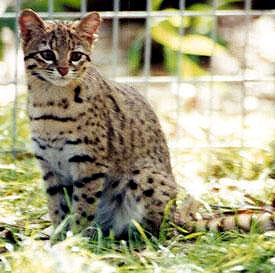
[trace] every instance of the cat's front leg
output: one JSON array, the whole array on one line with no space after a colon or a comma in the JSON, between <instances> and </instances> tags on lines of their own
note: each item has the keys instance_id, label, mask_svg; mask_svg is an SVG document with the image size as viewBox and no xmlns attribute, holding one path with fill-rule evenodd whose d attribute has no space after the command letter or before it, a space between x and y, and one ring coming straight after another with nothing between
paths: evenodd
<instances>
[{"instance_id":1,"label":"cat's front leg","mask_svg":"<svg viewBox=\"0 0 275 273\"><path fill-rule=\"evenodd\" d=\"M72 196L73 186L69 184L62 184L61 180L55 172L51 167L47 159L42 156L36 155L43 173L43 177L45 188L47 194L49 214L54 227L58 226L61 222L66 216L69 212L69 207L65 198L65 190L67 193L69 198Z\"/></svg>"},{"instance_id":2,"label":"cat's front leg","mask_svg":"<svg viewBox=\"0 0 275 273\"><path fill-rule=\"evenodd\" d=\"M83 155L78 155L70 158L71 168L71 174L73 178L73 189L72 204L73 210L75 214L75 224L77 231L82 230L93 222L95 216L96 210L100 200L105 180L108 174L108 165L104 161L96 160L92 160L93 156Z\"/></svg>"}]
</instances>

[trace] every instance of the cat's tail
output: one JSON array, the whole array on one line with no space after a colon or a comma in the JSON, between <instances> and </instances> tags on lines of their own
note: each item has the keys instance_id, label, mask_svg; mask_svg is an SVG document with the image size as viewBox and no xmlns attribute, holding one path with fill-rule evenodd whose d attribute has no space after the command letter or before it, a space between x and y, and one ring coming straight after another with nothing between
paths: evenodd
<instances>
[{"instance_id":1,"label":"cat's tail","mask_svg":"<svg viewBox=\"0 0 275 273\"><path fill-rule=\"evenodd\" d=\"M190 197L181 205L177 206L176 212L174 213L173 218L175 224L182 227L191 232L198 231L214 231L219 232L232 230L236 230L248 232L253 229L260 232L264 232L268 231L275 230L275 207L255 207L242 209L238 209L228 208L225 210L221 207L216 207L215 211L205 216L198 211L202 204Z\"/></svg>"}]
</instances>

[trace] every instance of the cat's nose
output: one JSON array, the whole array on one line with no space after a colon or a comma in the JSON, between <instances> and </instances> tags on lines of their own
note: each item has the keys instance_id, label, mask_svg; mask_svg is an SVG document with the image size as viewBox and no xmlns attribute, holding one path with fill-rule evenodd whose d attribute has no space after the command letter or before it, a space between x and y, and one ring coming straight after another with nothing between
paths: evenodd
<instances>
[{"instance_id":1,"label":"cat's nose","mask_svg":"<svg viewBox=\"0 0 275 273\"><path fill-rule=\"evenodd\" d=\"M63 76L66 76L64 75L68 74L69 68L67 67L58 67L57 69L59 73Z\"/></svg>"}]
</instances>

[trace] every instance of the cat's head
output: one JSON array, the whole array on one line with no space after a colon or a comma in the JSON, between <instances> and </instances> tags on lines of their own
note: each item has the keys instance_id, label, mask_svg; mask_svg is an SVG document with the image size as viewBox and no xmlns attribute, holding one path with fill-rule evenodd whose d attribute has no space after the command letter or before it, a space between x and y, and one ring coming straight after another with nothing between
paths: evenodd
<instances>
[{"instance_id":1,"label":"cat's head","mask_svg":"<svg viewBox=\"0 0 275 273\"><path fill-rule=\"evenodd\" d=\"M47 81L58 86L65 86L72 81L81 77L90 61L91 46L96 36L96 32L100 24L100 17L98 13L94 12L87 14L81 21L71 22L44 21L38 14L29 9L22 11L19 18L19 24L21 32L21 37L23 41L23 49L25 57L26 68L30 77L36 77L41 80Z\"/></svg>"}]
</instances>

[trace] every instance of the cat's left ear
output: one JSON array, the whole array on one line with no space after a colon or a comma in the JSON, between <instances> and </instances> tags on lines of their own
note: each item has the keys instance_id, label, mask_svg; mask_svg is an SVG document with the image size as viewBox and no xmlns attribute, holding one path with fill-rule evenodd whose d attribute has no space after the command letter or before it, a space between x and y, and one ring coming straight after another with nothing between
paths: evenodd
<instances>
[{"instance_id":1,"label":"cat's left ear","mask_svg":"<svg viewBox=\"0 0 275 273\"><path fill-rule=\"evenodd\" d=\"M99 26L101 21L100 16L97 12L94 12L90 13L80 20L76 27L77 34L82 37L87 39L90 43L91 42L96 38L96 34L95 34Z\"/></svg>"}]
</instances>

